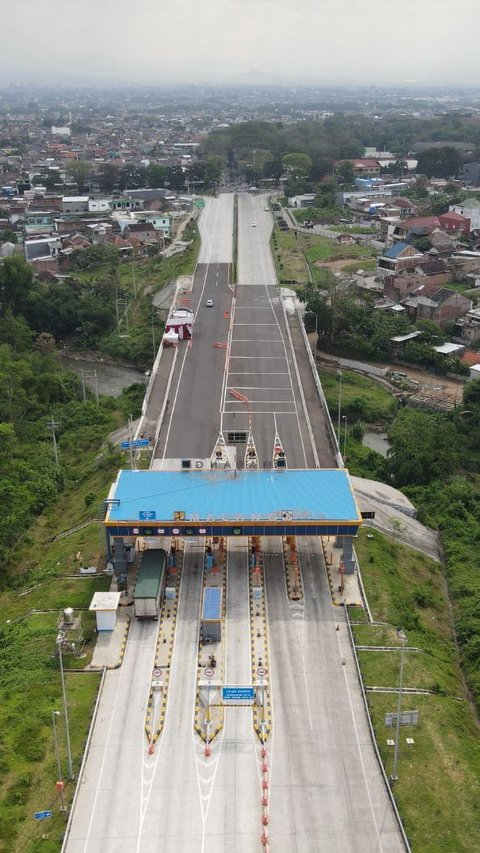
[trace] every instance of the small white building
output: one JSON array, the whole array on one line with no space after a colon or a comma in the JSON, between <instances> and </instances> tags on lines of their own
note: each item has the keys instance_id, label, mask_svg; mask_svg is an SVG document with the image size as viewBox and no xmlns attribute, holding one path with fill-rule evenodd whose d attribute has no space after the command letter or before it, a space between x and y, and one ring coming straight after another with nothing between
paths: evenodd
<instances>
[{"instance_id":1,"label":"small white building","mask_svg":"<svg viewBox=\"0 0 480 853\"><path fill-rule=\"evenodd\" d=\"M120 592L102 592L96 592L93 597L88 611L96 612L97 628L98 631L113 631L116 623L116 616L121 594Z\"/></svg>"},{"instance_id":2,"label":"small white building","mask_svg":"<svg viewBox=\"0 0 480 853\"><path fill-rule=\"evenodd\" d=\"M111 199L107 198L97 199L92 199L88 198L88 212L109 212L111 207Z\"/></svg>"}]
</instances>

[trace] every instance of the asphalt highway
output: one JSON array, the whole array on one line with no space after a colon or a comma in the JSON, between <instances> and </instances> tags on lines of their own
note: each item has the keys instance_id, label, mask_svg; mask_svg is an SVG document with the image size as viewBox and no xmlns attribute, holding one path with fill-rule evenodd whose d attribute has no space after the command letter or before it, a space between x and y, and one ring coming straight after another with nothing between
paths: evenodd
<instances>
[{"instance_id":1,"label":"asphalt highway","mask_svg":"<svg viewBox=\"0 0 480 853\"><path fill-rule=\"evenodd\" d=\"M261 853L261 772L250 708L225 708L225 723L208 759L193 729L201 595L202 541L188 541L181 584L166 721L154 754L149 756L143 728L158 624L132 624L123 667L108 674L66 849L70 853ZM299 544L305 597L294 603L287 598L280 541L273 538L263 541L272 698L272 734L268 742L271 782L269 794L269 832L271 853L400 853L404 848L372 747L343 612L332 605L319 541L310 537ZM205 458L211 454L218 431L252 429L261 465L271 462L275 431L279 432L290 468L321 465L311 429L297 362L283 311L269 247L272 219L263 197L240 194L238 204L238 282L233 290L229 282L232 245L233 197L226 194L208 202L200 218L202 253L190 298L196 317L192 345L182 342L157 449L158 458ZM225 675L229 683L248 684L251 679L247 542L241 539L228 543ZM245 396L244 403L232 396L232 390Z\"/></svg>"}]
</instances>

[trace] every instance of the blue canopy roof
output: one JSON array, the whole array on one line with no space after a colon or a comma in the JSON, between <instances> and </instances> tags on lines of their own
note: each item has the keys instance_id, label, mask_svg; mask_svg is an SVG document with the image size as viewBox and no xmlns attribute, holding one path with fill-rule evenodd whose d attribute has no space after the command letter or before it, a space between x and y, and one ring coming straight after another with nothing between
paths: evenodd
<instances>
[{"instance_id":1,"label":"blue canopy roof","mask_svg":"<svg viewBox=\"0 0 480 853\"><path fill-rule=\"evenodd\" d=\"M289 470L228 471L222 470L190 471L137 471L121 470L110 496L106 525L128 523L230 522L314 521L361 522L361 517L355 501L348 473L345 469L323 469Z\"/></svg>"}]
</instances>

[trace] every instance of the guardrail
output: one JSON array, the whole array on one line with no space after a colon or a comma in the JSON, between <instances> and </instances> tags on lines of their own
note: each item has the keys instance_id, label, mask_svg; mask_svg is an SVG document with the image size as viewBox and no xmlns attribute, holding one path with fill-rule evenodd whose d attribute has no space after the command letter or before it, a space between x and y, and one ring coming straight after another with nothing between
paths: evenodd
<instances>
[{"instance_id":1,"label":"guardrail","mask_svg":"<svg viewBox=\"0 0 480 853\"><path fill-rule=\"evenodd\" d=\"M331 443L334 450L338 467L343 467L343 458L337 440L337 436L335 432L321 383L318 374L315 361L309 341L305 329L302 316L297 306L296 314L299 321L304 342L313 376L320 402L326 418L329 437Z\"/></svg>"},{"instance_id":2,"label":"guardrail","mask_svg":"<svg viewBox=\"0 0 480 853\"><path fill-rule=\"evenodd\" d=\"M348 607L344 608L347 626L359 681L370 734L375 753L380 770L394 813L406 850L411 853L411 849L396 802L391 789L379 751L371 718L356 649L348 611Z\"/></svg>"}]
</instances>

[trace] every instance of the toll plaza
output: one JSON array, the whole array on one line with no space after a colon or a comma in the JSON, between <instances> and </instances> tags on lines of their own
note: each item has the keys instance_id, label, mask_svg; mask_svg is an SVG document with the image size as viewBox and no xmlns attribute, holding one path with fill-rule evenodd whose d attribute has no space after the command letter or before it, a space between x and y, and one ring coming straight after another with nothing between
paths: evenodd
<instances>
[{"instance_id":1,"label":"toll plaza","mask_svg":"<svg viewBox=\"0 0 480 853\"><path fill-rule=\"evenodd\" d=\"M267 470L210 470L140 471L120 470L106 502L105 524L108 554L111 555L112 545L122 539L130 544L137 538L169 537L328 536L342 537L347 544L356 533L362 521L347 469Z\"/></svg>"}]
</instances>

